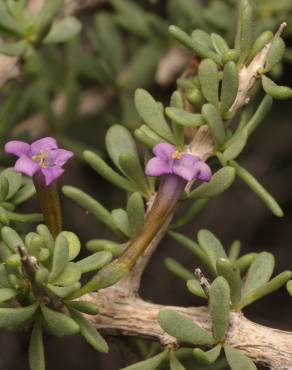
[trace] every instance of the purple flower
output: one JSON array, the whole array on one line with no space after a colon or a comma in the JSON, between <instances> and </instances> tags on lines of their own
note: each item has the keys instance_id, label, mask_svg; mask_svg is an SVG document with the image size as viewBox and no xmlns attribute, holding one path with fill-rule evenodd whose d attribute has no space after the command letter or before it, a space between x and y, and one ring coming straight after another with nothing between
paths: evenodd
<instances>
[{"instance_id":1,"label":"purple flower","mask_svg":"<svg viewBox=\"0 0 292 370\"><path fill-rule=\"evenodd\" d=\"M45 137L30 144L20 141L11 141L5 144L5 152L19 157L15 163L14 170L29 176L34 176L37 172L41 172L44 177L46 186L48 186L63 174L64 170L62 167L74 154L70 151L59 149L55 139L50 137Z\"/></svg>"},{"instance_id":2,"label":"purple flower","mask_svg":"<svg viewBox=\"0 0 292 370\"><path fill-rule=\"evenodd\" d=\"M146 175L151 176L159 176L167 174L174 174L181 177L187 181L192 181L190 180L196 179L207 182L211 180L212 174L210 167L198 157L190 154L181 152L176 149L173 145L166 143L160 143L155 146L153 150L155 157L148 161L146 168Z\"/></svg>"}]
</instances>

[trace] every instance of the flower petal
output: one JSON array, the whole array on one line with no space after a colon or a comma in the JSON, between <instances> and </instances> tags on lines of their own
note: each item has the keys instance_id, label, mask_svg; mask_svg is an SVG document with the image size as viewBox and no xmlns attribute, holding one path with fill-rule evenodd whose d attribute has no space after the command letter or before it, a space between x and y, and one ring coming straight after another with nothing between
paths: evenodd
<instances>
[{"instance_id":1,"label":"flower petal","mask_svg":"<svg viewBox=\"0 0 292 370\"><path fill-rule=\"evenodd\" d=\"M45 183L47 187L64 173L64 169L58 166L56 166L52 167L42 168L41 171L45 178Z\"/></svg>"},{"instance_id":2,"label":"flower petal","mask_svg":"<svg viewBox=\"0 0 292 370\"><path fill-rule=\"evenodd\" d=\"M49 161L50 159L53 163L53 165L60 166L60 167L62 166L70 159L74 156L74 153L70 151L62 149L54 149L56 150L52 150L49 154Z\"/></svg>"},{"instance_id":3,"label":"flower petal","mask_svg":"<svg viewBox=\"0 0 292 370\"><path fill-rule=\"evenodd\" d=\"M45 151L47 152L53 149L57 149L58 148L57 143L55 139L51 137L46 137L36 141L31 144L31 149L32 155L37 155L41 152L39 151Z\"/></svg>"},{"instance_id":4,"label":"flower petal","mask_svg":"<svg viewBox=\"0 0 292 370\"><path fill-rule=\"evenodd\" d=\"M15 155L19 157L20 157L23 155L29 155L30 151L30 145L27 143L21 141L15 140L14 141L10 141L5 144L5 151L6 153Z\"/></svg>"},{"instance_id":5,"label":"flower petal","mask_svg":"<svg viewBox=\"0 0 292 370\"><path fill-rule=\"evenodd\" d=\"M29 176L33 176L40 168L37 162L34 161L27 156L26 155L22 155L16 162L14 168L15 171L18 172L22 173Z\"/></svg>"},{"instance_id":6,"label":"flower petal","mask_svg":"<svg viewBox=\"0 0 292 370\"><path fill-rule=\"evenodd\" d=\"M195 174L197 174L197 170L195 170L195 167L199 159L198 157L190 154L183 154L181 159L177 160L174 160L173 165L173 173L174 173L179 176L188 181L194 180Z\"/></svg>"},{"instance_id":7,"label":"flower petal","mask_svg":"<svg viewBox=\"0 0 292 370\"><path fill-rule=\"evenodd\" d=\"M195 173L195 178L197 178L197 179L205 182L209 182L210 181L212 176L212 172L210 168L205 162L201 161L200 161L196 163L195 168L197 171L196 175Z\"/></svg>"},{"instance_id":8,"label":"flower petal","mask_svg":"<svg viewBox=\"0 0 292 370\"><path fill-rule=\"evenodd\" d=\"M147 176L159 176L172 173L172 170L168 163L162 159L157 157L155 157L148 161L148 162L146 166L145 172Z\"/></svg>"},{"instance_id":9,"label":"flower petal","mask_svg":"<svg viewBox=\"0 0 292 370\"><path fill-rule=\"evenodd\" d=\"M171 155L175 152L176 148L172 145L167 143L158 143L153 149L153 153L158 157L166 161L171 159Z\"/></svg>"}]
</instances>

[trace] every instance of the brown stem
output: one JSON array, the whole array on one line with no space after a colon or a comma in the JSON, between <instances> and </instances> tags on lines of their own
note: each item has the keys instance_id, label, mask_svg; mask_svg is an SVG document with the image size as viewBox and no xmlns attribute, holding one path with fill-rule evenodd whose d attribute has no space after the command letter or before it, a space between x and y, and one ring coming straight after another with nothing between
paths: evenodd
<instances>
[{"instance_id":1,"label":"brown stem","mask_svg":"<svg viewBox=\"0 0 292 370\"><path fill-rule=\"evenodd\" d=\"M62 231L62 217L60 201L58 186L58 182L54 181L51 185L47 186L45 184L44 178L42 174L38 172L33 178L35 187L37 192L38 199L40 204L40 207L44 216L45 223L48 227L54 238Z\"/></svg>"}]
</instances>

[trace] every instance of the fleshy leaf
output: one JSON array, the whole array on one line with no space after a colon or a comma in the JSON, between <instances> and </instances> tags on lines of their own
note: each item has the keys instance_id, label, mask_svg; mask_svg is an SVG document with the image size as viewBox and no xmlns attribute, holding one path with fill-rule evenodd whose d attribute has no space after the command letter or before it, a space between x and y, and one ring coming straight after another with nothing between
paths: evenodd
<instances>
[{"instance_id":1,"label":"fleshy leaf","mask_svg":"<svg viewBox=\"0 0 292 370\"><path fill-rule=\"evenodd\" d=\"M224 348L226 357L229 365L231 368L231 370L257 370L256 366L255 365L252 360L247 357L241 352L238 350L233 348L228 345L227 344Z\"/></svg>"},{"instance_id":2,"label":"fleshy leaf","mask_svg":"<svg viewBox=\"0 0 292 370\"><path fill-rule=\"evenodd\" d=\"M80 328L80 333L85 339L93 348L99 352L106 353L108 352L108 346L106 342L103 337L102 337L91 323L87 320L77 311L73 309L70 310L70 311L74 319L78 324Z\"/></svg>"},{"instance_id":3,"label":"fleshy leaf","mask_svg":"<svg viewBox=\"0 0 292 370\"><path fill-rule=\"evenodd\" d=\"M229 286L227 282L223 277L220 276L215 279L211 285L209 293L209 308L212 321L214 339L218 341L223 341L229 325L230 299L230 290Z\"/></svg>"},{"instance_id":4,"label":"fleshy leaf","mask_svg":"<svg viewBox=\"0 0 292 370\"><path fill-rule=\"evenodd\" d=\"M78 323L70 317L62 313L55 311L51 309L46 306L42 305L41 307L42 313L46 326L51 333L56 336L61 337L67 335L71 335L76 334L78 333L80 329Z\"/></svg>"},{"instance_id":5,"label":"fleshy leaf","mask_svg":"<svg viewBox=\"0 0 292 370\"><path fill-rule=\"evenodd\" d=\"M82 273L84 273L101 269L101 268L109 263L112 259L112 255L110 252L102 251L101 252L97 252L77 262L76 264L80 269Z\"/></svg>"},{"instance_id":6,"label":"fleshy leaf","mask_svg":"<svg viewBox=\"0 0 292 370\"><path fill-rule=\"evenodd\" d=\"M218 68L216 63L210 59L206 59L201 62L199 66L198 73L199 78L203 94L207 100L209 102L215 106L218 106L219 96L218 98L219 90L219 75Z\"/></svg>"},{"instance_id":7,"label":"fleshy leaf","mask_svg":"<svg viewBox=\"0 0 292 370\"><path fill-rule=\"evenodd\" d=\"M138 112L144 121L152 130L165 139L171 143L175 143L175 139L168 125L162 112L157 103L153 98L147 91L142 89L138 89L135 93L135 104Z\"/></svg>"},{"instance_id":8,"label":"fleshy leaf","mask_svg":"<svg viewBox=\"0 0 292 370\"><path fill-rule=\"evenodd\" d=\"M38 319L34 324L33 329L31 335L29 346L29 360L30 370L45 370L45 361L44 346L43 341L42 328L40 320Z\"/></svg>"},{"instance_id":9,"label":"fleshy leaf","mask_svg":"<svg viewBox=\"0 0 292 370\"><path fill-rule=\"evenodd\" d=\"M163 352L155 356L143 361L137 363L126 367L120 370L156 370L167 356L168 352L166 351Z\"/></svg>"},{"instance_id":10,"label":"fleshy leaf","mask_svg":"<svg viewBox=\"0 0 292 370\"><path fill-rule=\"evenodd\" d=\"M271 253L263 252L258 254L255 259L252 263L249 269L247 274L247 278L243 287L242 293L243 297L258 288L267 283L271 277L273 273L275 262L274 256Z\"/></svg>"},{"instance_id":11,"label":"fleshy leaf","mask_svg":"<svg viewBox=\"0 0 292 370\"><path fill-rule=\"evenodd\" d=\"M197 187L197 188L190 192L189 197L197 199L207 198L206 199L212 198L222 193L226 190L231 186L235 179L236 174L234 168L230 166L226 166L215 172L211 179L210 183L205 183Z\"/></svg>"},{"instance_id":12,"label":"fleshy leaf","mask_svg":"<svg viewBox=\"0 0 292 370\"><path fill-rule=\"evenodd\" d=\"M170 310L164 310L159 312L158 319L159 323L163 330L180 341L195 344L213 344L214 340L207 332L188 318L174 311Z\"/></svg>"}]
</instances>

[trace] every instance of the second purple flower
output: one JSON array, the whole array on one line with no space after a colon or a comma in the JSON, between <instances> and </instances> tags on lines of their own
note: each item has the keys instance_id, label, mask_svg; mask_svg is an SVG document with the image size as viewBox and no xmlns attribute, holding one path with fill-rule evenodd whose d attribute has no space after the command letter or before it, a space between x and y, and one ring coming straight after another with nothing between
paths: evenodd
<instances>
[{"instance_id":1,"label":"second purple flower","mask_svg":"<svg viewBox=\"0 0 292 370\"><path fill-rule=\"evenodd\" d=\"M167 143L160 143L155 146L153 150L155 157L148 161L145 172L149 176L160 176L168 174L174 174L188 181L196 179L206 182L210 181L212 174L210 167L198 157L187 153L181 152L172 145Z\"/></svg>"}]
</instances>

